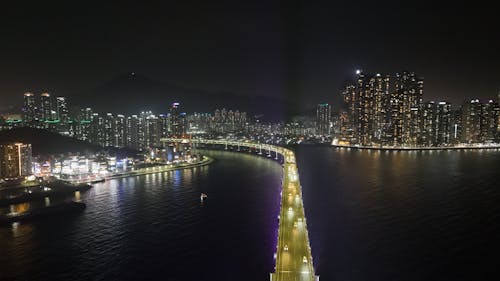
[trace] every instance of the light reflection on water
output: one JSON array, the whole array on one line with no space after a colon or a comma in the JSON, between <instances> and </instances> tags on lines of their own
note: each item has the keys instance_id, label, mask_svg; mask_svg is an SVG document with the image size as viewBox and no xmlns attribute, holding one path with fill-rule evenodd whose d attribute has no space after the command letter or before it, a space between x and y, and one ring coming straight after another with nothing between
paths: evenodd
<instances>
[{"instance_id":1,"label":"light reflection on water","mask_svg":"<svg viewBox=\"0 0 500 281\"><path fill-rule=\"evenodd\" d=\"M159 276L168 276L167 280L235 280L265 280L273 269L276 243L281 167L271 161L246 154L214 152L212 156L218 160L211 165L191 169L118 179L95 185L93 189L79 195L81 200L87 203L87 209L80 215L29 224L17 224L7 228L0 228L0 264L5 266L8 280L52 280L69 276L77 280L126 280L155 279ZM500 152L487 150L443 151L374 151L305 147L299 147L297 156L314 262L322 280L479 280L468 276L465 271L471 268L480 278L488 270L476 264L490 254L490 242L500 237L497 226L500 219L500 190L497 183ZM207 200L200 203L200 192L209 194ZM30 209L34 202L17 208ZM459 263L468 263L468 268L459 267Z\"/></svg>"},{"instance_id":2,"label":"light reflection on water","mask_svg":"<svg viewBox=\"0 0 500 281\"><path fill-rule=\"evenodd\" d=\"M168 280L215 280L232 280L241 272L247 273L238 280L265 280L274 267L273 250L275 243L276 216L279 212L280 166L274 162L248 155L224 152L214 152L210 154L219 160L208 166L112 180L97 184L89 191L74 195L88 205L83 213L0 228L0 241L2 274L6 274L8 280L50 280L63 279L69 276L76 280L152 280L162 276L169 276ZM210 195L204 203L200 203L200 192ZM223 263L224 271L219 270Z\"/></svg>"},{"instance_id":3,"label":"light reflection on water","mask_svg":"<svg viewBox=\"0 0 500 281\"><path fill-rule=\"evenodd\" d=\"M492 260L481 258L495 254L488 245L500 235L498 224L500 220L500 190L497 183L500 164L500 152L496 150L418 151L377 151L333 149L329 148L301 147L298 151L298 162L304 194L304 202L308 217L309 232L317 271L325 280L475 280L486 278L488 270L493 269ZM468 263L468 267L460 266Z\"/></svg>"}]
</instances>

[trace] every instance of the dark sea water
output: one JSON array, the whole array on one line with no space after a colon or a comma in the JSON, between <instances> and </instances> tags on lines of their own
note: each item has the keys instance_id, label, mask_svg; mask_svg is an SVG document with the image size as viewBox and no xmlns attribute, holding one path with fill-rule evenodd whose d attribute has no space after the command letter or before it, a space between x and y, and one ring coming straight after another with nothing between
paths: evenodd
<instances>
[{"instance_id":1,"label":"dark sea water","mask_svg":"<svg viewBox=\"0 0 500 281\"><path fill-rule=\"evenodd\" d=\"M321 280L499 280L497 244L500 239L500 151L483 150L461 151L382 152L310 147L300 147L297 156L304 193L304 202L315 263L316 272L321 275Z\"/></svg>"},{"instance_id":2,"label":"dark sea water","mask_svg":"<svg viewBox=\"0 0 500 281\"><path fill-rule=\"evenodd\" d=\"M112 180L99 184L80 197L88 206L82 214L50 219L9 228L0 228L0 280L267 280L274 267L273 255L277 237L281 167L278 163L251 155L223 152L206 153L218 160L208 166L176 171ZM201 191L209 196L202 205L200 199Z\"/></svg>"},{"instance_id":3,"label":"dark sea water","mask_svg":"<svg viewBox=\"0 0 500 281\"><path fill-rule=\"evenodd\" d=\"M265 158L229 152L207 152L216 162L204 167L112 180L99 184L79 197L88 207L82 213L0 228L0 280L268 280L274 265L273 255L275 250L279 207L281 166ZM500 186L499 181L500 151L387 152L338 150L326 147L298 147L297 155L315 267L322 280L498 280L485 275L496 270L497 258L486 255L497 254L493 247L500 238ZM200 203L200 192L208 193L206 203Z\"/></svg>"}]
</instances>

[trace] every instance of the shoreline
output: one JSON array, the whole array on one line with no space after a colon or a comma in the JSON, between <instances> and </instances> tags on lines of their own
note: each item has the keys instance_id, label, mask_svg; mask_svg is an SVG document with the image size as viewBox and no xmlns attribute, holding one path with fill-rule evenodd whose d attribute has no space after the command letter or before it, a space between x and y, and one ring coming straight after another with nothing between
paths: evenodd
<instances>
[{"instance_id":1,"label":"shoreline","mask_svg":"<svg viewBox=\"0 0 500 281\"><path fill-rule=\"evenodd\" d=\"M332 143L331 147L336 148L343 148L354 149L367 150L390 151L422 151L445 150L470 150L491 149L500 149L500 145L490 146L462 146L440 147L389 147L367 146L345 145L333 145Z\"/></svg>"},{"instance_id":2,"label":"shoreline","mask_svg":"<svg viewBox=\"0 0 500 281\"><path fill-rule=\"evenodd\" d=\"M186 169L196 167L204 166L211 163L215 160L204 155L204 159L195 163L185 164L181 164L176 166L166 165L159 166L146 168L142 168L139 170L132 171L125 173L114 175L108 176L103 179L108 180L128 177L145 175L150 174L169 171ZM89 183L92 181L83 181L77 183Z\"/></svg>"},{"instance_id":3,"label":"shoreline","mask_svg":"<svg viewBox=\"0 0 500 281\"><path fill-rule=\"evenodd\" d=\"M7 195L0 199L0 207L15 204L30 202L42 199L46 197L61 196L69 195L77 191L87 191L94 186L90 183L96 180L72 182L61 180L58 181L44 184L51 188L48 191L43 189L26 191L16 196ZM117 175L113 175L105 178L107 180L158 173L177 170L180 170L208 165L214 161L214 159L206 156L204 156L203 160L193 163L176 165L176 166L167 165L145 168ZM26 186L14 186L2 190L2 192L7 192L27 188ZM30 188L41 188L42 184L38 183L37 185L34 185Z\"/></svg>"}]
</instances>

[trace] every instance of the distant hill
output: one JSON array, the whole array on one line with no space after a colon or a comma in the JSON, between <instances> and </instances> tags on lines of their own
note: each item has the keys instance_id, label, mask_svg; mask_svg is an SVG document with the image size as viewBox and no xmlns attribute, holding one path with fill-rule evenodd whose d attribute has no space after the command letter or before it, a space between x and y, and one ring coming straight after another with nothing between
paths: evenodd
<instances>
[{"instance_id":1,"label":"distant hill","mask_svg":"<svg viewBox=\"0 0 500 281\"><path fill-rule=\"evenodd\" d=\"M216 109L228 109L244 111L248 113L250 117L254 115L261 115L263 120L270 121L284 120L285 115L297 114L298 106L295 101L285 101L275 97L239 95L229 92L212 92L191 88L186 88L154 80L140 74L123 74L100 85L92 91L72 98L75 104L92 107L98 112L110 112L128 114L136 114L141 111L151 110L157 113L167 113L169 106L172 102L180 102L183 111L190 112L212 112Z\"/></svg>"},{"instance_id":2,"label":"distant hill","mask_svg":"<svg viewBox=\"0 0 500 281\"><path fill-rule=\"evenodd\" d=\"M129 156L133 156L139 152L131 149L111 148L106 148L73 138L65 136L45 130L23 127L25 128L18 128L0 131L0 143L13 142L20 142L32 144L33 155L45 155L69 153L70 152L75 153L79 152L80 153L106 151L122 157Z\"/></svg>"}]
</instances>

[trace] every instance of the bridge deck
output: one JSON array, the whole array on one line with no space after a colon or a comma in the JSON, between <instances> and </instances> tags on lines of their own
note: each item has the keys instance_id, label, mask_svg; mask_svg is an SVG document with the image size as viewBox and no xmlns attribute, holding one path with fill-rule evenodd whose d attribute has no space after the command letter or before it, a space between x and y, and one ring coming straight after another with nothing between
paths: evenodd
<instances>
[{"instance_id":1,"label":"bridge deck","mask_svg":"<svg viewBox=\"0 0 500 281\"><path fill-rule=\"evenodd\" d=\"M303 204L301 187L297 168L293 151L288 149L272 145L220 140L190 139L162 139L162 142L186 142L219 145L238 147L256 148L261 152L273 152L283 157L283 175L281 197L281 205L279 219L279 224L278 243L276 251L276 261L275 272L271 274L271 281L311 281L320 279L315 276Z\"/></svg>"},{"instance_id":2,"label":"bridge deck","mask_svg":"<svg viewBox=\"0 0 500 281\"><path fill-rule=\"evenodd\" d=\"M308 238L308 234L303 205L301 188L294 153L290 150L286 149L282 149L281 153L284 157L283 181L279 227L279 236L277 250L277 255L275 272L271 277L272 281L293 280L315 280L311 251Z\"/></svg>"}]
</instances>

